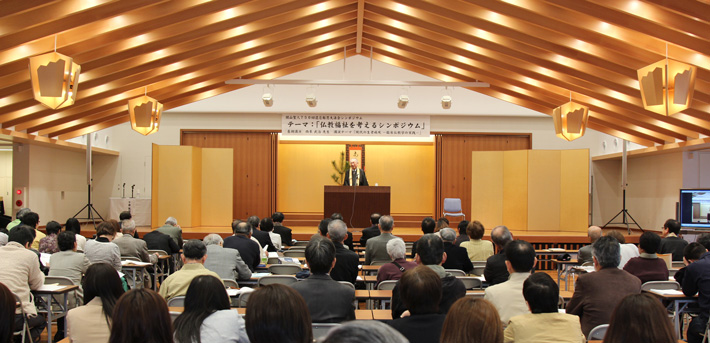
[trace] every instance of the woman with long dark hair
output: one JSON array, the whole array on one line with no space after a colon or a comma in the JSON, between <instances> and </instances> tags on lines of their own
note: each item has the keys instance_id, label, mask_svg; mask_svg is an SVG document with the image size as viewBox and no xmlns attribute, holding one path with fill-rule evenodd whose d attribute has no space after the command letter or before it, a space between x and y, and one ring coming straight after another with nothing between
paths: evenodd
<instances>
[{"instance_id":1,"label":"woman with long dark hair","mask_svg":"<svg viewBox=\"0 0 710 343\"><path fill-rule=\"evenodd\" d=\"M465 297L457 300L452 306L447 314L442 330L440 342L445 343L502 343L504 338L501 320L495 307L488 300Z\"/></svg>"},{"instance_id":2,"label":"woman with long dark hair","mask_svg":"<svg viewBox=\"0 0 710 343\"><path fill-rule=\"evenodd\" d=\"M203 275L194 278L191 282L185 296L184 311L174 322L174 337L176 342L185 343L204 343L225 342L242 343L249 342L245 329L243 320L237 311L230 310L230 301L222 281L212 275Z\"/></svg>"},{"instance_id":3,"label":"woman with long dark hair","mask_svg":"<svg viewBox=\"0 0 710 343\"><path fill-rule=\"evenodd\" d=\"M250 295L249 301L251 305L247 307L245 318L247 334L251 343L270 343L274 342L289 343L311 343L313 339L311 319L307 305L303 297L291 287L279 284L273 284L260 287Z\"/></svg>"},{"instance_id":4,"label":"woman with long dark hair","mask_svg":"<svg viewBox=\"0 0 710 343\"><path fill-rule=\"evenodd\" d=\"M674 329L665 309L656 297L644 293L627 295L617 306L611 316L610 323L604 338L604 343L641 343L645 342L664 343L672 343L677 341Z\"/></svg>"},{"instance_id":5,"label":"woman with long dark hair","mask_svg":"<svg viewBox=\"0 0 710 343\"><path fill-rule=\"evenodd\" d=\"M109 340L110 343L133 343L137 342L148 343L171 343L173 342L171 321L166 301L156 292L150 289L142 288L138 288L125 293L117 302L113 312L111 332Z\"/></svg>"},{"instance_id":6,"label":"woman with long dark hair","mask_svg":"<svg viewBox=\"0 0 710 343\"><path fill-rule=\"evenodd\" d=\"M92 265L88 268L82 284L84 295L84 305L70 310L66 316L68 336L73 343L90 342L107 342L109 337L111 324L111 315L117 301L124 292L119 275L113 267L105 263L98 263Z\"/></svg>"}]
</instances>

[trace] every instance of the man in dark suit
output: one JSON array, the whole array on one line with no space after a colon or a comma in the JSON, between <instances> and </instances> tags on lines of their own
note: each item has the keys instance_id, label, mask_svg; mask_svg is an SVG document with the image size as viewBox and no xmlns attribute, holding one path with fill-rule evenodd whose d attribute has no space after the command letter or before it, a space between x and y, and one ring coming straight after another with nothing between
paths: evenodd
<instances>
[{"instance_id":1,"label":"man in dark suit","mask_svg":"<svg viewBox=\"0 0 710 343\"><path fill-rule=\"evenodd\" d=\"M358 160L354 158L350 160L351 169L345 172L343 186L351 186L355 185L360 186L369 186L364 170L358 167Z\"/></svg>"},{"instance_id":2,"label":"man in dark suit","mask_svg":"<svg viewBox=\"0 0 710 343\"><path fill-rule=\"evenodd\" d=\"M342 221L336 220L330 222L328 225L328 237L333 241L336 250L335 252L336 262L330 273L331 278L337 281L348 281L354 285L357 277L358 271L359 257L357 253L349 250L343 246L343 241L346 236L347 230L347 225Z\"/></svg>"},{"instance_id":3,"label":"man in dark suit","mask_svg":"<svg viewBox=\"0 0 710 343\"><path fill-rule=\"evenodd\" d=\"M306 302L310 313L312 322L317 323L337 323L355 319L355 314L353 304L355 297L355 290L332 279L329 273L335 264L335 246L331 240L323 237L316 237L310 241L306 248L305 253L306 260L310 268L311 274L308 278L291 286L302 295Z\"/></svg>"},{"instance_id":4,"label":"man in dark suit","mask_svg":"<svg viewBox=\"0 0 710 343\"><path fill-rule=\"evenodd\" d=\"M663 254L672 253L672 261L683 261L683 250L688 245L687 241L679 237L681 227L679 222L673 219L668 219L664 224L662 234L663 238L657 252Z\"/></svg>"},{"instance_id":5,"label":"man in dark suit","mask_svg":"<svg viewBox=\"0 0 710 343\"><path fill-rule=\"evenodd\" d=\"M466 249L455 245L454 242L456 239L456 232L450 228L444 228L439 233L444 243L444 250L446 254L446 259L442 266L446 269L456 269L461 270L468 274L473 270L473 266L468 257L468 253Z\"/></svg>"},{"instance_id":6,"label":"man in dark suit","mask_svg":"<svg viewBox=\"0 0 710 343\"><path fill-rule=\"evenodd\" d=\"M424 235L435 232L436 225L436 221L431 217L427 217L422 220L421 224L421 228L422 232ZM418 241L415 241L412 248L411 257L414 258L416 254L417 249Z\"/></svg>"},{"instance_id":7,"label":"man in dark suit","mask_svg":"<svg viewBox=\"0 0 710 343\"><path fill-rule=\"evenodd\" d=\"M348 231L347 236L344 241L343 244L348 247L349 250L354 251L353 242L353 237L352 233ZM338 220L345 221L342 215L342 214L336 212L332 214L330 219L333 220ZM328 231L320 233L324 236L326 236L327 232Z\"/></svg>"},{"instance_id":8,"label":"man in dark suit","mask_svg":"<svg viewBox=\"0 0 710 343\"><path fill-rule=\"evenodd\" d=\"M230 248L238 250L244 262L249 268L253 272L261 262L261 249L258 243L251 240L252 226L247 222L243 222L236 219L232 224L234 235L224 239L223 248Z\"/></svg>"},{"instance_id":9,"label":"man in dark suit","mask_svg":"<svg viewBox=\"0 0 710 343\"><path fill-rule=\"evenodd\" d=\"M583 334L587 336L591 330L598 325L609 323L613 310L624 297L630 294L641 293L641 281L636 277L623 270L617 268L621 258L619 242L614 238L607 235L598 239L593 245L593 261L596 272L580 275L575 285L575 292L566 307L566 313L576 315L580 317Z\"/></svg>"},{"instance_id":10,"label":"man in dark suit","mask_svg":"<svg viewBox=\"0 0 710 343\"><path fill-rule=\"evenodd\" d=\"M366 246L366 243L369 238L372 238L380 235L380 231L378 226L380 215L379 213L373 213L370 217L371 222L372 226L362 230L362 235L360 239L360 246Z\"/></svg>"},{"instance_id":11,"label":"man in dark suit","mask_svg":"<svg viewBox=\"0 0 710 343\"><path fill-rule=\"evenodd\" d=\"M506 226L496 226L491 232L491 238L494 244L496 245L498 253L488 258L484 270L484 276L487 282L491 285L499 284L508 280L509 274L505 262L506 258L504 248L507 243L513 240L512 234Z\"/></svg>"},{"instance_id":12,"label":"man in dark suit","mask_svg":"<svg viewBox=\"0 0 710 343\"><path fill-rule=\"evenodd\" d=\"M257 239L262 248L267 246L267 251L272 252L276 252L277 250L272 241L268 233L259 229L260 219L258 216L251 216L246 220L251 226L253 230L252 232L252 236Z\"/></svg>"},{"instance_id":13,"label":"man in dark suit","mask_svg":"<svg viewBox=\"0 0 710 343\"><path fill-rule=\"evenodd\" d=\"M143 239L146 243L148 249L153 250L161 250L165 251L168 255L172 255L179 254L180 250L175 240L174 240L168 235L161 232L157 230L153 230L143 236ZM170 257L169 262L169 269L170 273L174 273L175 266L174 259Z\"/></svg>"},{"instance_id":14,"label":"man in dark suit","mask_svg":"<svg viewBox=\"0 0 710 343\"><path fill-rule=\"evenodd\" d=\"M274 227L273 232L280 235L282 239L282 246L288 246L292 245L292 231L290 228L283 226L284 215L280 212L274 212L271 217L274 223Z\"/></svg>"}]
</instances>

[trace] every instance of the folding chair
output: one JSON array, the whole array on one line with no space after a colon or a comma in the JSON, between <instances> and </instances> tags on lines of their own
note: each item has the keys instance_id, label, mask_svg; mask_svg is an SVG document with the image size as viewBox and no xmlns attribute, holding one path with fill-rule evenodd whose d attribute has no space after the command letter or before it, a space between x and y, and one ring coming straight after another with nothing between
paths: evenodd
<instances>
[{"instance_id":1,"label":"folding chair","mask_svg":"<svg viewBox=\"0 0 710 343\"><path fill-rule=\"evenodd\" d=\"M479 278L475 277L465 276L456 276L457 279L462 281L462 282L467 290L472 289L482 289L482 282Z\"/></svg>"},{"instance_id":2,"label":"folding chair","mask_svg":"<svg viewBox=\"0 0 710 343\"><path fill-rule=\"evenodd\" d=\"M457 269L446 269L444 270L454 276L466 276L466 274L464 271Z\"/></svg>"},{"instance_id":3,"label":"folding chair","mask_svg":"<svg viewBox=\"0 0 710 343\"><path fill-rule=\"evenodd\" d=\"M16 306L20 308L21 313L23 320L22 319L23 324L21 329L13 332L13 336L19 336L23 337L21 342L26 342L26 337L31 337L30 329L27 322L27 318L26 314L22 305L22 301L20 299L17 295L13 293L13 295L15 298L16 302ZM14 318L11 319L14 320Z\"/></svg>"},{"instance_id":4,"label":"folding chair","mask_svg":"<svg viewBox=\"0 0 710 343\"><path fill-rule=\"evenodd\" d=\"M168 307L184 307L185 296L178 296L171 298L167 303Z\"/></svg>"},{"instance_id":5,"label":"folding chair","mask_svg":"<svg viewBox=\"0 0 710 343\"><path fill-rule=\"evenodd\" d=\"M298 282L298 280L295 276L291 275L269 275L260 277L257 283L257 286L260 286L274 284L280 284L289 285L294 284Z\"/></svg>"},{"instance_id":6,"label":"folding chair","mask_svg":"<svg viewBox=\"0 0 710 343\"><path fill-rule=\"evenodd\" d=\"M603 340L607 330L609 326L609 324L602 324L597 326L591 330L588 336L588 340Z\"/></svg>"},{"instance_id":7,"label":"folding chair","mask_svg":"<svg viewBox=\"0 0 710 343\"><path fill-rule=\"evenodd\" d=\"M302 270L301 266L293 264L280 264L278 265L270 265L268 269L271 274L278 275L295 275L300 272L302 271Z\"/></svg>"},{"instance_id":8,"label":"folding chair","mask_svg":"<svg viewBox=\"0 0 710 343\"><path fill-rule=\"evenodd\" d=\"M312 327L313 339L316 340L325 336L326 336L329 331L333 328L342 325L339 323L312 323Z\"/></svg>"}]
</instances>

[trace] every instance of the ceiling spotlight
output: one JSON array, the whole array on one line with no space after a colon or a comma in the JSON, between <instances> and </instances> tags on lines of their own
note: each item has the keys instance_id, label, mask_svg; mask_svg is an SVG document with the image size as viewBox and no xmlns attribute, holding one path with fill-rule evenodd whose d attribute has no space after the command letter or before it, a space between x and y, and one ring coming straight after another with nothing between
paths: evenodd
<instances>
[{"instance_id":1,"label":"ceiling spotlight","mask_svg":"<svg viewBox=\"0 0 710 343\"><path fill-rule=\"evenodd\" d=\"M399 96L398 102L397 104L398 108L403 109L407 106L409 101L409 97L405 94L403 94Z\"/></svg>"},{"instance_id":2,"label":"ceiling spotlight","mask_svg":"<svg viewBox=\"0 0 710 343\"><path fill-rule=\"evenodd\" d=\"M443 109L450 109L452 104L452 97L449 95L443 95L441 99L441 105Z\"/></svg>"},{"instance_id":3,"label":"ceiling spotlight","mask_svg":"<svg viewBox=\"0 0 710 343\"><path fill-rule=\"evenodd\" d=\"M265 107L272 107L273 105L273 97L272 93L268 92L265 92L262 96L262 100Z\"/></svg>"}]
</instances>

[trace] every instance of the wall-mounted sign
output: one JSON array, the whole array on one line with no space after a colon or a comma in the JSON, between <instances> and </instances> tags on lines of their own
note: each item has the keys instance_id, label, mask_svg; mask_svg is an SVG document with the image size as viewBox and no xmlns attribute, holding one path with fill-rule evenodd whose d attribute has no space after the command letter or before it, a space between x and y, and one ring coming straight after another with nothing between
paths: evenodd
<instances>
[{"instance_id":1,"label":"wall-mounted sign","mask_svg":"<svg viewBox=\"0 0 710 343\"><path fill-rule=\"evenodd\" d=\"M404 137L428 137L430 133L430 116L397 116L363 115L289 115L282 115L282 135L291 136L307 135L312 136L373 136Z\"/></svg>"}]
</instances>

